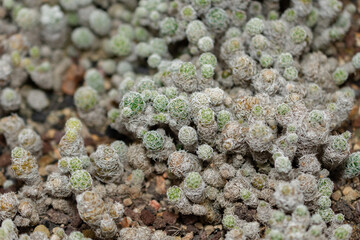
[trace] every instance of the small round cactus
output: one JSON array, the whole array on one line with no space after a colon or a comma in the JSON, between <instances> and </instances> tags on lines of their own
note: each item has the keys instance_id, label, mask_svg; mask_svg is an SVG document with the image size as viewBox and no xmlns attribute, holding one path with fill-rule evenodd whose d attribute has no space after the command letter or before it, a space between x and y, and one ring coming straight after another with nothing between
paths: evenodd
<instances>
[{"instance_id":1,"label":"small round cactus","mask_svg":"<svg viewBox=\"0 0 360 240\"><path fill-rule=\"evenodd\" d=\"M350 225L346 224L345 224L338 227L333 231L332 235L334 240L342 240L349 239L352 233L352 227Z\"/></svg>"},{"instance_id":2,"label":"small round cactus","mask_svg":"<svg viewBox=\"0 0 360 240\"><path fill-rule=\"evenodd\" d=\"M123 97L122 101L122 105L124 108L127 107L134 113L139 113L143 111L145 107L145 103L141 95L142 94L140 94L136 92L129 92Z\"/></svg>"},{"instance_id":3,"label":"small round cactus","mask_svg":"<svg viewBox=\"0 0 360 240\"><path fill-rule=\"evenodd\" d=\"M192 172L188 173L184 181L184 192L187 197L193 202L196 203L200 203L204 198L205 184L201 176L198 172Z\"/></svg>"},{"instance_id":4,"label":"small round cactus","mask_svg":"<svg viewBox=\"0 0 360 240\"><path fill-rule=\"evenodd\" d=\"M318 182L318 189L320 194L324 196L331 196L332 192L334 188L334 183L328 178L320 178Z\"/></svg>"},{"instance_id":5,"label":"small round cactus","mask_svg":"<svg viewBox=\"0 0 360 240\"><path fill-rule=\"evenodd\" d=\"M15 193L11 192L3 194L0 195L0 207L1 205L0 212L0 220L2 221L8 218L12 219L16 214L19 203L19 202Z\"/></svg>"},{"instance_id":6,"label":"small round cactus","mask_svg":"<svg viewBox=\"0 0 360 240\"><path fill-rule=\"evenodd\" d=\"M111 26L111 20L109 16L105 11L97 9L98 10L95 10L90 14L89 21L91 27L97 35L103 36L107 34L110 30Z\"/></svg>"},{"instance_id":7,"label":"small round cactus","mask_svg":"<svg viewBox=\"0 0 360 240\"><path fill-rule=\"evenodd\" d=\"M90 49L93 44L95 40L95 36L94 35L88 28L84 27L79 27L72 32L71 39L77 48L82 49Z\"/></svg>"},{"instance_id":8,"label":"small round cactus","mask_svg":"<svg viewBox=\"0 0 360 240\"><path fill-rule=\"evenodd\" d=\"M347 178L352 178L360 175L360 152L355 152L351 154L346 161L345 164L344 176Z\"/></svg>"},{"instance_id":9,"label":"small round cactus","mask_svg":"<svg viewBox=\"0 0 360 240\"><path fill-rule=\"evenodd\" d=\"M179 69L179 73L181 76L182 77L186 79L192 78L194 77L196 73L196 69L195 65L189 62L182 63Z\"/></svg>"},{"instance_id":10,"label":"small round cactus","mask_svg":"<svg viewBox=\"0 0 360 240\"><path fill-rule=\"evenodd\" d=\"M77 206L78 211L80 216L82 220L91 226L99 226L104 214L106 211L106 207L104 202L99 195L99 194L93 191L86 191L76 196Z\"/></svg>"},{"instance_id":11,"label":"small round cactus","mask_svg":"<svg viewBox=\"0 0 360 240\"><path fill-rule=\"evenodd\" d=\"M18 142L20 146L29 151L30 153L36 157L42 156L41 155L43 146L42 141L40 137L34 130L27 128L25 128L19 132L18 138Z\"/></svg>"},{"instance_id":12,"label":"small round cactus","mask_svg":"<svg viewBox=\"0 0 360 240\"><path fill-rule=\"evenodd\" d=\"M224 110L220 111L217 115L217 122L219 130L222 130L225 125L230 121L231 121L231 114L230 112L226 110Z\"/></svg>"},{"instance_id":13,"label":"small round cactus","mask_svg":"<svg viewBox=\"0 0 360 240\"><path fill-rule=\"evenodd\" d=\"M200 125L204 126L212 124L215 122L215 115L211 108L210 108L205 107L200 109L197 115L198 121Z\"/></svg>"},{"instance_id":14,"label":"small round cactus","mask_svg":"<svg viewBox=\"0 0 360 240\"><path fill-rule=\"evenodd\" d=\"M268 68L272 66L274 62L274 60L272 56L267 54L263 54L260 58L260 63L263 68Z\"/></svg>"},{"instance_id":15,"label":"small round cactus","mask_svg":"<svg viewBox=\"0 0 360 240\"><path fill-rule=\"evenodd\" d=\"M286 67L283 74L286 80L291 81L293 81L297 79L298 77L298 71L295 67L291 66L290 67Z\"/></svg>"},{"instance_id":16,"label":"small round cactus","mask_svg":"<svg viewBox=\"0 0 360 240\"><path fill-rule=\"evenodd\" d=\"M69 179L68 177L60 174L61 173L54 172L48 176L45 186L45 190L51 195L58 198L62 198L67 197L71 195L71 191Z\"/></svg>"},{"instance_id":17,"label":"small round cactus","mask_svg":"<svg viewBox=\"0 0 360 240\"><path fill-rule=\"evenodd\" d=\"M14 89L10 88L6 88L4 89L3 89L0 95L0 105L4 110L8 112L11 111L15 111L19 109L20 107L21 102L21 98L20 96Z\"/></svg>"},{"instance_id":18,"label":"small round cactus","mask_svg":"<svg viewBox=\"0 0 360 240\"><path fill-rule=\"evenodd\" d=\"M174 186L170 187L167 191L167 197L169 201L171 204L175 204L179 201L180 201L181 198L183 194L183 190L177 186Z\"/></svg>"},{"instance_id":19,"label":"small round cactus","mask_svg":"<svg viewBox=\"0 0 360 240\"><path fill-rule=\"evenodd\" d=\"M209 64L203 64L205 65L201 66L201 76L204 78L212 78L214 74L214 67Z\"/></svg>"},{"instance_id":20,"label":"small round cactus","mask_svg":"<svg viewBox=\"0 0 360 240\"><path fill-rule=\"evenodd\" d=\"M206 13L205 18L205 20L207 24L211 29L223 31L225 29L226 29L228 22L228 17L226 11L220 8L214 7L216 8L212 8Z\"/></svg>"},{"instance_id":21,"label":"small round cactus","mask_svg":"<svg viewBox=\"0 0 360 240\"><path fill-rule=\"evenodd\" d=\"M283 53L279 55L276 63L281 67L286 68L284 67L288 67L292 65L294 60L293 61L293 56L289 53Z\"/></svg>"},{"instance_id":22,"label":"small round cactus","mask_svg":"<svg viewBox=\"0 0 360 240\"><path fill-rule=\"evenodd\" d=\"M67 169L68 168L70 172L71 173L72 173L78 170L81 170L83 168L83 164L80 158L76 157L72 157L68 159Z\"/></svg>"},{"instance_id":23,"label":"small round cactus","mask_svg":"<svg viewBox=\"0 0 360 240\"><path fill-rule=\"evenodd\" d=\"M104 91L104 81L103 77L99 71L95 69L90 69L86 71L85 76L84 75L86 85L92 88L98 92L100 93Z\"/></svg>"},{"instance_id":24,"label":"small round cactus","mask_svg":"<svg viewBox=\"0 0 360 240\"><path fill-rule=\"evenodd\" d=\"M80 109L82 111L87 112L91 111L95 108L99 101L99 97L97 92L92 88L87 86L83 86L85 87L81 87L75 92L74 99L76 107Z\"/></svg>"},{"instance_id":25,"label":"small round cactus","mask_svg":"<svg viewBox=\"0 0 360 240\"><path fill-rule=\"evenodd\" d=\"M160 55L155 53L153 54L151 54L148 58L147 62L150 67L155 68L159 66L161 62L162 59Z\"/></svg>"},{"instance_id":26,"label":"small round cactus","mask_svg":"<svg viewBox=\"0 0 360 240\"><path fill-rule=\"evenodd\" d=\"M227 229L231 229L235 227L236 225L236 219L234 215L225 215L222 220L222 225Z\"/></svg>"},{"instance_id":27,"label":"small round cactus","mask_svg":"<svg viewBox=\"0 0 360 240\"><path fill-rule=\"evenodd\" d=\"M17 24L23 29L26 30L30 30L36 27L39 21L39 16L38 12L34 9L30 8L21 8L17 13L16 19L15 19Z\"/></svg>"},{"instance_id":28,"label":"small round cactus","mask_svg":"<svg viewBox=\"0 0 360 240\"><path fill-rule=\"evenodd\" d=\"M210 160L214 155L214 151L212 147L206 144L201 144L203 145L198 146L197 151L198 152L196 152L199 158L200 159L206 161Z\"/></svg>"},{"instance_id":29,"label":"small round cactus","mask_svg":"<svg viewBox=\"0 0 360 240\"><path fill-rule=\"evenodd\" d=\"M114 141L111 145L111 147L115 149L115 150L119 156L121 160L125 160L127 157L127 152L128 148L125 142L118 140Z\"/></svg>"},{"instance_id":30,"label":"small round cactus","mask_svg":"<svg viewBox=\"0 0 360 240\"><path fill-rule=\"evenodd\" d=\"M254 35L262 33L265 27L264 21L259 18L252 18L247 22L245 26L245 30L250 36L254 36Z\"/></svg>"},{"instance_id":31,"label":"small round cactus","mask_svg":"<svg viewBox=\"0 0 360 240\"><path fill-rule=\"evenodd\" d=\"M120 161L120 157L114 148L110 146L106 145L99 145L96 151L91 154L90 157L92 164L92 168L91 173L100 181L106 183L119 182L122 176L124 171L122 162Z\"/></svg>"},{"instance_id":32,"label":"small round cactus","mask_svg":"<svg viewBox=\"0 0 360 240\"><path fill-rule=\"evenodd\" d=\"M24 181L28 184L36 184L40 179L38 168L37 160L30 154L30 152L20 147L15 147L11 152L11 159L12 163L11 167L15 174L17 178Z\"/></svg>"},{"instance_id":33,"label":"small round cactus","mask_svg":"<svg viewBox=\"0 0 360 240\"><path fill-rule=\"evenodd\" d=\"M169 102L168 98L164 95L160 95L156 96L153 102L153 105L156 111L161 112L165 112L167 110L169 103Z\"/></svg>"},{"instance_id":34,"label":"small round cactus","mask_svg":"<svg viewBox=\"0 0 360 240\"><path fill-rule=\"evenodd\" d=\"M70 178L70 180L71 188L77 192L82 192L88 190L92 187L93 181L90 174L85 170L75 170L77 171L73 172Z\"/></svg>"},{"instance_id":35,"label":"small round cactus","mask_svg":"<svg viewBox=\"0 0 360 240\"><path fill-rule=\"evenodd\" d=\"M168 109L170 116L176 119L185 119L188 117L190 110L188 101L182 98L178 97L170 101L169 106L168 104Z\"/></svg>"},{"instance_id":36,"label":"small round cactus","mask_svg":"<svg viewBox=\"0 0 360 240\"><path fill-rule=\"evenodd\" d=\"M159 132L155 131L147 131L143 137L143 143L145 147L149 150L153 151L157 151L162 149L164 145L164 139L162 135Z\"/></svg>"},{"instance_id":37,"label":"small round cactus","mask_svg":"<svg viewBox=\"0 0 360 240\"><path fill-rule=\"evenodd\" d=\"M281 240L285 239L285 238L284 234L280 231L276 229L271 229L269 233L268 232L267 237L271 240Z\"/></svg>"},{"instance_id":38,"label":"small round cactus","mask_svg":"<svg viewBox=\"0 0 360 240\"><path fill-rule=\"evenodd\" d=\"M332 221L335 215L332 209L330 208L327 208L323 209L319 209L318 212L322 218L326 223L328 223Z\"/></svg>"},{"instance_id":39,"label":"small round cactus","mask_svg":"<svg viewBox=\"0 0 360 240\"><path fill-rule=\"evenodd\" d=\"M164 18L160 23L160 33L164 35L169 35L171 36L175 34L178 28L178 24L179 25L176 19L172 17L166 17L168 18Z\"/></svg>"},{"instance_id":40,"label":"small round cactus","mask_svg":"<svg viewBox=\"0 0 360 240\"><path fill-rule=\"evenodd\" d=\"M288 8L283 14L282 16L285 20L289 22L293 22L296 21L296 20L298 17L296 12L295 9L291 8Z\"/></svg>"},{"instance_id":41,"label":"small round cactus","mask_svg":"<svg viewBox=\"0 0 360 240\"><path fill-rule=\"evenodd\" d=\"M360 53L358 53L354 55L352 59L352 63L354 67L354 68L359 69L360 69Z\"/></svg>"},{"instance_id":42,"label":"small round cactus","mask_svg":"<svg viewBox=\"0 0 360 240\"><path fill-rule=\"evenodd\" d=\"M289 173L289 172L292 168L290 160L286 157L277 157L275 160L275 168L277 172L282 173Z\"/></svg>"},{"instance_id":43,"label":"small round cactus","mask_svg":"<svg viewBox=\"0 0 360 240\"><path fill-rule=\"evenodd\" d=\"M70 118L66 121L65 126L65 132L66 132L71 129L73 129L78 132L79 132L79 134L82 129L82 122L77 118L74 117Z\"/></svg>"},{"instance_id":44,"label":"small round cactus","mask_svg":"<svg viewBox=\"0 0 360 240\"><path fill-rule=\"evenodd\" d=\"M214 47L214 41L211 37L207 36L200 38L197 44L200 50L204 52L207 52L211 51Z\"/></svg>"},{"instance_id":45,"label":"small round cactus","mask_svg":"<svg viewBox=\"0 0 360 240\"><path fill-rule=\"evenodd\" d=\"M112 52L118 56L126 56L130 54L132 49L132 45L130 39L122 35L118 34L118 35L113 36L110 41L110 48Z\"/></svg>"},{"instance_id":46,"label":"small round cactus","mask_svg":"<svg viewBox=\"0 0 360 240\"><path fill-rule=\"evenodd\" d=\"M181 143L185 145L186 146L190 146L196 143L198 139L196 130L194 128L187 126L183 126L179 131L178 137Z\"/></svg>"},{"instance_id":47,"label":"small round cactus","mask_svg":"<svg viewBox=\"0 0 360 240\"><path fill-rule=\"evenodd\" d=\"M207 29L205 25L202 21L198 20L193 20L195 21L192 21L187 25L186 32L187 39L191 42L195 44L203 37L207 35L208 35Z\"/></svg>"},{"instance_id":48,"label":"small round cactus","mask_svg":"<svg viewBox=\"0 0 360 240\"><path fill-rule=\"evenodd\" d=\"M318 205L320 209L326 209L330 207L331 207L331 199L327 196L321 196L318 200Z\"/></svg>"},{"instance_id":49,"label":"small round cactus","mask_svg":"<svg viewBox=\"0 0 360 240\"><path fill-rule=\"evenodd\" d=\"M297 26L290 29L290 37L291 41L295 43L295 44L299 44L305 41L307 37L307 35L306 31L303 27L299 26Z\"/></svg>"},{"instance_id":50,"label":"small round cactus","mask_svg":"<svg viewBox=\"0 0 360 240\"><path fill-rule=\"evenodd\" d=\"M339 68L338 68L333 72L332 76L335 83L335 84L340 85L341 85L346 81L348 77L348 73L345 69Z\"/></svg>"}]
</instances>

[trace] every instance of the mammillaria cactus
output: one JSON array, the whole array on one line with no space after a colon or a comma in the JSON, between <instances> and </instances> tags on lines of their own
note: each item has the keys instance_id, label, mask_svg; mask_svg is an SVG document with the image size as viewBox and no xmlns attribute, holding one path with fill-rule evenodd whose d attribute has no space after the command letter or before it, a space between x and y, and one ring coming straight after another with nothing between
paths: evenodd
<instances>
[{"instance_id":1,"label":"mammillaria cactus","mask_svg":"<svg viewBox=\"0 0 360 240\"><path fill-rule=\"evenodd\" d=\"M40 179L37 161L34 156L32 156L30 152L21 147L17 147L12 150L11 155L12 164L11 167L13 170L17 178L21 180L25 181L26 184L36 184Z\"/></svg>"}]
</instances>

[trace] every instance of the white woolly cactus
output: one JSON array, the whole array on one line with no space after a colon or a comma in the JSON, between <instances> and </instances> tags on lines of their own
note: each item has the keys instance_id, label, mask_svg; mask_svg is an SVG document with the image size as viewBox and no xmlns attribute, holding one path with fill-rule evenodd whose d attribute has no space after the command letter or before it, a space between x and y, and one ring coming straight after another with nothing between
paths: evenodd
<instances>
[{"instance_id":1,"label":"white woolly cactus","mask_svg":"<svg viewBox=\"0 0 360 240\"><path fill-rule=\"evenodd\" d=\"M0 215L0 219L3 221L8 218L12 218L16 215L19 202L15 193L11 192L9 193L1 194L0 197L0 203L2 207L1 208Z\"/></svg>"},{"instance_id":2,"label":"white woolly cactus","mask_svg":"<svg viewBox=\"0 0 360 240\"><path fill-rule=\"evenodd\" d=\"M31 155L31 153L23 148L19 147L16 147L12 150L11 155L11 159L12 163L11 167L15 174L18 179L22 180L27 184L35 184L39 182L40 178L38 170L38 165L37 161L35 157Z\"/></svg>"},{"instance_id":3,"label":"white woolly cactus","mask_svg":"<svg viewBox=\"0 0 360 240\"><path fill-rule=\"evenodd\" d=\"M115 182L119 182L122 176L124 171L122 161L121 163L120 158L115 149L110 146L100 145L95 152L90 155L90 157L92 164L92 172L95 177L99 180L106 183Z\"/></svg>"}]
</instances>

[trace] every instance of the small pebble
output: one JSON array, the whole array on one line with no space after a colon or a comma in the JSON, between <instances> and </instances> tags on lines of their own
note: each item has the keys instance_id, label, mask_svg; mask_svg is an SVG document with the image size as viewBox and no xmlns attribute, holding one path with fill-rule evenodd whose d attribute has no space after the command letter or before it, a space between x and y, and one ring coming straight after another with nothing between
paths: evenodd
<instances>
[{"instance_id":1,"label":"small pebble","mask_svg":"<svg viewBox=\"0 0 360 240\"><path fill-rule=\"evenodd\" d=\"M195 225L196 228L201 230L202 228L203 230L203 224L198 222L199 223L195 223L194 227Z\"/></svg>"},{"instance_id":2,"label":"small pebble","mask_svg":"<svg viewBox=\"0 0 360 240\"><path fill-rule=\"evenodd\" d=\"M346 187L342 190L342 191L345 196L347 195L351 192L352 188L348 186Z\"/></svg>"},{"instance_id":3,"label":"small pebble","mask_svg":"<svg viewBox=\"0 0 360 240\"><path fill-rule=\"evenodd\" d=\"M359 192L358 191L351 188L344 198L344 200L349 201L353 201L359 198L360 196Z\"/></svg>"},{"instance_id":4,"label":"small pebble","mask_svg":"<svg viewBox=\"0 0 360 240\"><path fill-rule=\"evenodd\" d=\"M50 236L50 232L48 228L46 226L42 225L38 225L34 230L35 233L37 231L45 233L49 238Z\"/></svg>"},{"instance_id":5,"label":"small pebble","mask_svg":"<svg viewBox=\"0 0 360 240\"><path fill-rule=\"evenodd\" d=\"M155 200L151 200L149 205L155 209L157 212L160 207L160 204Z\"/></svg>"},{"instance_id":6,"label":"small pebble","mask_svg":"<svg viewBox=\"0 0 360 240\"><path fill-rule=\"evenodd\" d=\"M125 200L124 198L123 204L128 207L129 206L132 204L132 200L130 198L126 198Z\"/></svg>"},{"instance_id":7,"label":"small pebble","mask_svg":"<svg viewBox=\"0 0 360 240\"><path fill-rule=\"evenodd\" d=\"M194 238L194 233L192 232L188 233L181 239L184 240L190 240Z\"/></svg>"},{"instance_id":8,"label":"small pebble","mask_svg":"<svg viewBox=\"0 0 360 240\"><path fill-rule=\"evenodd\" d=\"M342 191L338 190L334 192L331 196L333 200L338 201L342 196L341 192Z\"/></svg>"},{"instance_id":9,"label":"small pebble","mask_svg":"<svg viewBox=\"0 0 360 240\"><path fill-rule=\"evenodd\" d=\"M212 233L214 232L214 226L210 225L205 226L205 229L204 229L206 233L207 237L208 236Z\"/></svg>"},{"instance_id":10,"label":"small pebble","mask_svg":"<svg viewBox=\"0 0 360 240\"><path fill-rule=\"evenodd\" d=\"M30 90L27 97L27 102L30 107L35 110L40 112L41 111L47 107L49 106L49 101L46 95L43 91L39 90Z\"/></svg>"},{"instance_id":11,"label":"small pebble","mask_svg":"<svg viewBox=\"0 0 360 240\"><path fill-rule=\"evenodd\" d=\"M3 186L4 182L5 184L6 178L2 172L0 172L0 186Z\"/></svg>"}]
</instances>

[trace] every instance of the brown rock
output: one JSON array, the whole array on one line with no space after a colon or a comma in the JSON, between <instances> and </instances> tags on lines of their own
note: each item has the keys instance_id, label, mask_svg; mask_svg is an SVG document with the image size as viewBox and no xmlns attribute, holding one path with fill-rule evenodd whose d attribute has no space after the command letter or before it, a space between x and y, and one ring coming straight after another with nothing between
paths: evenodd
<instances>
[{"instance_id":1,"label":"brown rock","mask_svg":"<svg viewBox=\"0 0 360 240\"><path fill-rule=\"evenodd\" d=\"M94 232L90 229L86 229L82 231L82 232L84 236L84 237L92 239L96 239L96 236Z\"/></svg>"},{"instance_id":2,"label":"brown rock","mask_svg":"<svg viewBox=\"0 0 360 240\"><path fill-rule=\"evenodd\" d=\"M54 139L55 135L57 131L58 130L53 129L49 129L45 134L46 135L42 138L45 140L47 139L49 140Z\"/></svg>"},{"instance_id":3,"label":"brown rock","mask_svg":"<svg viewBox=\"0 0 360 240\"><path fill-rule=\"evenodd\" d=\"M207 235L206 237L206 232L204 231L202 231L200 235L200 239L203 240L208 240Z\"/></svg>"},{"instance_id":4,"label":"brown rock","mask_svg":"<svg viewBox=\"0 0 360 240\"><path fill-rule=\"evenodd\" d=\"M133 220L136 220L138 217L137 213L136 213L132 210L130 208L126 208L124 212L125 215L129 217Z\"/></svg>"},{"instance_id":5,"label":"brown rock","mask_svg":"<svg viewBox=\"0 0 360 240\"><path fill-rule=\"evenodd\" d=\"M222 232L220 231L215 234L214 235L210 240L217 240L221 239L222 235Z\"/></svg>"},{"instance_id":6,"label":"brown rock","mask_svg":"<svg viewBox=\"0 0 360 240\"><path fill-rule=\"evenodd\" d=\"M182 239L183 240L190 240L194 238L194 233L192 232L190 232L186 234Z\"/></svg>"},{"instance_id":7,"label":"brown rock","mask_svg":"<svg viewBox=\"0 0 360 240\"><path fill-rule=\"evenodd\" d=\"M3 168L11 164L11 161L10 154L6 152L7 153L2 153L4 154L0 155L0 168Z\"/></svg>"},{"instance_id":8,"label":"brown rock","mask_svg":"<svg viewBox=\"0 0 360 240\"><path fill-rule=\"evenodd\" d=\"M80 226L82 222L82 219L81 219L79 214L78 211L74 211L72 215L71 214L70 223L71 226L76 228Z\"/></svg>"},{"instance_id":9,"label":"brown rock","mask_svg":"<svg viewBox=\"0 0 360 240\"><path fill-rule=\"evenodd\" d=\"M176 223L178 216L178 215L167 211L163 213L163 218L166 223L170 225L172 225Z\"/></svg>"},{"instance_id":10,"label":"brown rock","mask_svg":"<svg viewBox=\"0 0 360 240\"><path fill-rule=\"evenodd\" d=\"M2 172L0 172L0 186L4 186L3 185L6 180L6 178Z\"/></svg>"},{"instance_id":11,"label":"brown rock","mask_svg":"<svg viewBox=\"0 0 360 240\"><path fill-rule=\"evenodd\" d=\"M166 224L165 220L161 217L156 217L155 221L154 221L153 225L155 229L160 229L165 228Z\"/></svg>"},{"instance_id":12,"label":"brown rock","mask_svg":"<svg viewBox=\"0 0 360 240\"><path fill-rule=\"evenodd\" d=\"M186 225L192 225L199 221L199 218L197 216L193 215L182 215L181 218L181 222Z\"/></svg>"},{"instance_id":13,"label":"brown rock","mask_svg":"<svg viewBox=\"0 0 360 240\"><path fill-rule=\"evenodd\" d=\"M349 201L353 201L359 198L360 196L359 192L357 190L351 189L344 198L344 200Z\"/></svg>"},{"instance_id":14,"label":"brown rock","mask_svg":"<svg viewBox=\"0 0 360 240\"><path fill-rule=\"evenodd\" d=\"M50 237L50 232L48 228L46 226L42 225L38 225L34 230L35 233L36 231L45 233L47 236L48 237Z\"/></svg>"},{"instance_id":15,"label":"brown rock","mask_svg":"<svg viewBox=\"0 0 360 240\"><path fill-rule=\"evenodd\" d=\"M44 167L53 162L55 159L53 158L49 155L43 155L38 162L39 167Z\"/></svg>"},{"instance_id":16,"label":"brown rock","mask_svg":"<svg viewBox=\"0 0 360 240\"><path fill-rule=\"evenodd\" d=\"M342 194L340 190L338 190L334 192L331 196L333 200L338 201L342 196Z\"/></svg>"},{"instance_id":17,"label":"brown rock","mask_svg":"<svg viewBox=\"0 0 360 240\"><path fill-rule=\"evenodd\" d=\"M352 206L347 202L341 199L339 201L335 202L335 203L332 207L332 208L336 213L340 213L344 214L345 218L349 221L353 220L354 218L355 210L353 206Z\"/></svg>"},{"instance_id":18,"label":"brown rock","mask_svg":"<svg viewBox=\"0 0 360 240\"><path fill-rule=\"evenodd\" d=\"M132 199L136 199L140 197L141 193L141 188L139 187L132 187L128 188L128 193L131 198Z\"/></svg>"},{"instance_id":19,"label":"brown rock","mask_svg":"<svg viewBox=\"0 0 360 240\"><path fill-rule=\"evenodd\" d=\"M52 147L50 143L47 141L43 141L43 149L42 147L43 154L46 154L52 151Z\"/></svg>"},{"instance_id":20,"label":"brown rock","mask_svg":"<svg viewBox=\"0 0 360 240\"><path fill-rule=\"evenodd\" d=\"M65 94L73 96L78 86L83 79L84 74L84 70L81 66L74 64L72 64L66 71L65 75L64 75L61 87L61 89Z\"/></svg>"},{"instance_id":21,"label":"brown rock","mask_svg":"<svg viewBox=\"0 0 360 240\"><path fill-rule=\"evenodd\" d=\"M236 206L234 214L235 213L240 219L244 219L248 222L256 221L255 220L254 216L256 216L256 210L253 209L249 210L247 206L244 204L240 203L240 204Z\"/></svg>"},{"instance_id":22,"label":"brown rock","mask_svg":"<svg viewBox=\"0 0 360 240\"><path fill-rule=\"evenodd\" d=\"M205 226L204 231L205 231L207 236L208 236L212 233L214 232L214 226L210 225L206 225L208 226Z\"/></svg>"},{"instance_id":23,"label":"brown rock","mask_svg":"<svg viewBox=\"0 0 360 240\"><path fill-rule=\"evenodd\" d=\"M54 209L49 209L51 210L48 210L47 214L49 217L49 221L54 223L57 224L64 224L64 225L68 223L70 219L71 218L67 215L59 211L55 211Z\"/></svg>"},{"instance_id":24,"label":"brown rock","mask_svg":"<svg viewBox=\"0 0 360 240\"><path fill-rule=\"evenodd\" d=\"M148 226L153 224L155 220L156 217L148 210L145 209L141 211L140 218L144 224Z\"/></svg>"},{"instance_id":25,"label":"brown rock","mask_svg":"<svg viewBox=\"0 0 360 240\"><path fill-rule=\"evenodd\" d=\"M351 187L347 186L342 190L344 191L342 191L345 196L349 194L352 189Z\"/></svg>"},{"instance_id":26,"label":"brown rock","mask_svg":"<svg viewBox=\"0 0 360 240\"><path fill-rule=\"evenodd\" d=\"M202 228L203 230L203 224L199 222L197 224L196 222L194 226L196 227L196 228L201 230Z\"/></svg>"},{"instance_id":27,"label":"brown rock","mask_svg":"<svg viewBox=\"0 0 360 240\"><path fill-rule=\"evenodd\" d=\"M128 206L132 205L132 200L130 198L126 198L125 200L124 198L123 204L128 207Z\"/></svg>"},{"instance_id":28,"label":"brown rock","mask_svg":"<svg viewBox=\"0 0 360 240\"><path fill-rule=\"evenodd\" d=\"M126 228L130 226L132 222L131 218L128 217L124 217L121 221L120 223L123 228Z\"/></svg>"},{"instance_id":29,"label":"brown rock","mask_svg":"<svg viewBox=\"0 0 360 240\"><path fill-rule=\"evenodd\" d=\"M357 117L353 120L352 125L352 126L356 128L360 127L360 117Z\"/></svg>"},{"instance_id":30,"label":"brown rock","mask_svg":"<svg viewBox=\"0 0 360 240\"><path fill-rule=\"evenodd\" d=\"M161 176L156 176L156 184L155 191L160 194L165 194L166 192L166 186L165 179Z\"/></svg>"},{"instance_id":31,"label":"brown rock","mask_svg":"<svg viewBox=\"0 0 360 240\"><path fill-rule=\"evenodd\" d=\"M149 204L155 211L159 211L158 210L160 207L159 201L158 203L156 200L151 200Z\"/></svg>"}]
</instances>

